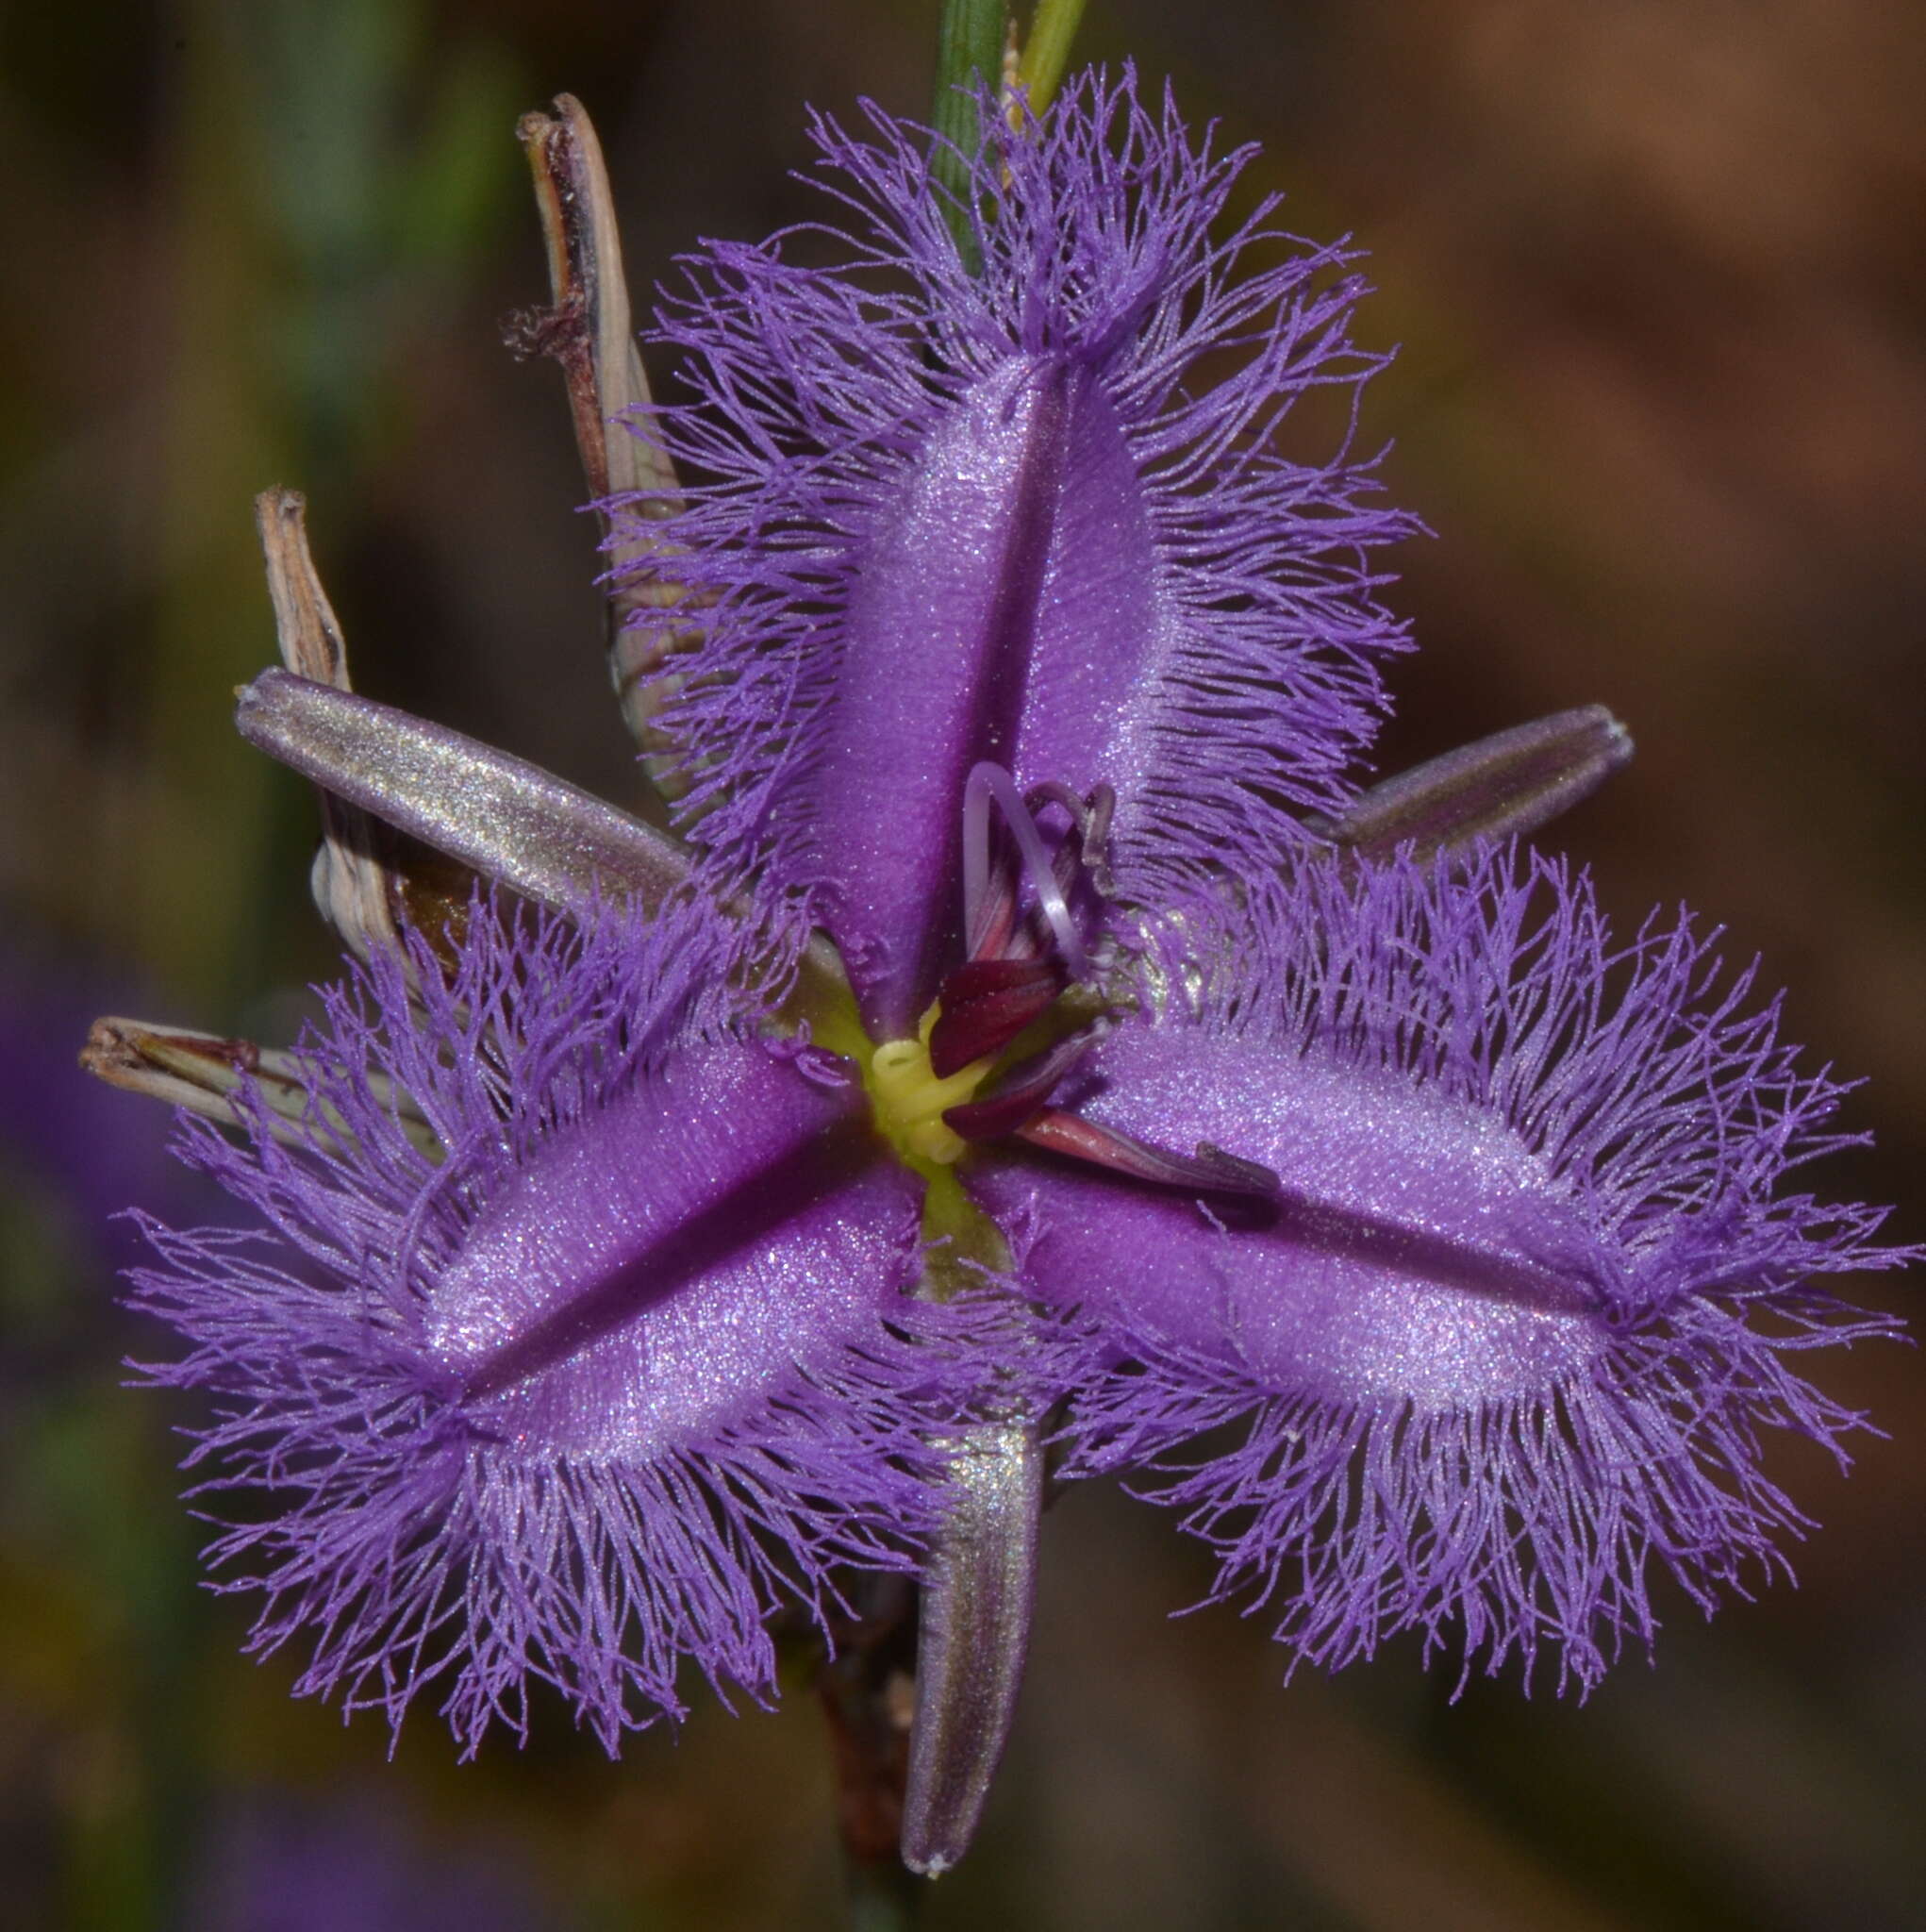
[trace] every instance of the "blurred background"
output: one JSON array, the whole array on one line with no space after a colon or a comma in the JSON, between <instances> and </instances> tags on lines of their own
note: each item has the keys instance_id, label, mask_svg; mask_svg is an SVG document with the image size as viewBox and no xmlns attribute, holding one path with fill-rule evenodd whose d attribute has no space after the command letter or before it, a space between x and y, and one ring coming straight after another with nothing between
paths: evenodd
<instances>
[{"instance_id":1,"label":"blurred background","mask_svg":"<svg viewBox=\"0 0 1926 1932\"><path fill-rule=\"evenodd\" d=\"M697 236L754 237L802 214L803 105L927 109L934 0L89 0L0 13L0 1897L8 1924L69 1928L746 1927L833 1924L838 1881L821 1716L802 1684L774 1717L700 1708L681 1738L642 1737L613 1768L561 1718L463 1769L429 1712L400 1741L285 1696L291 1665L239 1658L248 1607L200 1591L168 1402L125 1391L119 1359L143 1345L111 1306L125 1200L191 1219L208 1208L165 1160L162 1110L83 1081L72 1058L96 1010L285 1038L334 954L305 896L312 800L230 733L229 691L274 657L249 500L270 483L300 487L361 688L500 743L620 800L636 781L602 666L593 545L556 369L503 352L500 318L546 292L515 116L571 89L603 129L638 294ZM1246 191L1283 190L1301 232L1355 235L1373 257L1365 340L1403 353L1370 392L1366 440L1396 440L1387 475L1437 535L1404 548L1394 603L1417 626L1385 770L1553 708L1602 700L1634 727L1637 761L1558 830L1624 918L1682 899L1717 917L1789 992L1790 1034L1870 1082L1849 1111L1880 1143L1815 1175L1818 1188L1900 1201L1900 1238L1926 1238L1926 897L1921 838L1926 541L1926 9L1901 0L1092 0L1079 52L1171 75L1188 111L1266 146ZM1867 1928L1926 1924L1926 1366L1889 1345L1818 1359L1818 1380L1881 1420L1849 1480L1794 1444L1775 1467L1824 1524L1784 1586L1705 1624L1673 1592L1655 1669L1627 1661L1584 1708L1479 1680L1455 1706L1412 1648L1286 1690L1263 1626L1220 1610L1170 1623L1207 1573L1161 1515L1093 1488L1053 1512L1026 1701L980 1847L931 1899L932 1927Z\"/></svg>"}]
</instances>

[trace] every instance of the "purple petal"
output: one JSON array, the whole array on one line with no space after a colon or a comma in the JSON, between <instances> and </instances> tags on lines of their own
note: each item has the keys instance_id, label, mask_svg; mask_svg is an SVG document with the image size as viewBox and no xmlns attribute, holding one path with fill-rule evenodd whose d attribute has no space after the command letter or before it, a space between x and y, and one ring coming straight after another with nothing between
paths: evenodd
<instances>
[{"instance_id":1,"label":"purple petal","mask_svg":"<svg viewBox=\"0 0 1926 1932\"><path fill-rule=\"evenodd\" d=\"M814 1086L753 1041L726 1041L682 1052L653 1079L599 1108L591 1131L556 1135L514 1165L428 1287L427 1345L468 1391L465 1411L476 1426L580 1455L643 1458L732 1424L796 1369L820 1369L870 1334L910 1276L919 1191L868 1130L859 1089Z\"/></svg>"},{"instance_id":2,"label":"purple petal","mask_svg":"<svg viewBox=\"0 0 1926 1932\"><path fill-rule=\"evenodd\" d=\"M1588 1257L1586 1224L1501 1123L1291 1052L1187 1027L1121 1026L1091 1051L1084 1072L1102 1090L1076 1111L1099 1139L1186 1148L1217 1143L1273 1171L1281 1186L1274 1210L1254 1226L1214 1192L1204 1173L1181 1171L1106 1175L1080 1145L1044 1178L1015 1164L988 1164L971 1190L1002 1215L1032 1200L1039 1222L1030 1269L1054 1304L1076 1306L1098 1323L1153 1324L1173 1348L1228 1347L1252 1374L1333 1401L1474 1402L1542 1380L1587 1357L1594 1346L1586 1296L1549 1257Z\"/></svg>"},{"instance_id":3,"label":"purple petal","mask_svg":"<svg viewBox=\"0 0 1926 1932\"><path fill-rule=\"evenodd\" d=\"M1031 1293L1078 1316L1114 1368L1076 1393L1071 1434L1083 1470L1156 1463L1187 1439L1241 1420L1242 1442L1171 1462L1156 1493L1220 1554L1219 1595L1254 1589L1299 1655L1338 1665L1405 1627L1498 1665L1556 1648L1563 1674L1589 1685L1625 1636L1651 1636L1648 1558L1666 1565L1698 1601L1785 1561L1774 1546L1805 1519L1761 1469L1759 1431L1786 1426L1832 1447L1859 1421L1792 1372L1801 1350L1893 1328L1835 1302L1811 1277L1910 1258L1876 1244L1877 1210L1821 1204L1785 1185L1798 1165L1846 1141L1822 1130L1843 1089L1799 1070L1744 974L1722 975L1708 941L1683 919L1615 947L1586 883L1543 862L1485 852L1460 881L1411 863L1312 865L1252 903L1249 942L1205 989L1198 1009L1118 1027L1089 1057L1085 1092L1061 1098L1102 1125L1163 1146L1210 1141L1280 1176L1274 1218L1232 1217L1216 1204L1146 1192L1068 1163L980 1160L969 1185L1006 1225L1023 1229Z\"/></svg>"},{"instance_id":4,"label":"purple petal","mask_svg":"<svg viewBox=\"0 0 1926 1932\"><path fill-rule=\"evenodd\" d=\"M411 961L384 954L324 998L327 1022L300 1056L311 1105L297 1144L260 1101L241 1144L187 1119L183 1149L266 1221L258 1231L145 1229L157 1261L135 1277L134 1304L179 1330L189 1353L148 1371L154 1381L211 1391L217 1412L193 1451L204 1498L244 1493L210 1555L229 1587L266 1592L253 1647L312 1643L296 1689L401 1715L437 1679L451 1724L471 1750L494 1717L524 1731L531 1681L555 1684L612 1749L623 1728L682 1713L677 1671L691 1661L719 1687L772 1694L773 1651L762 1622L786 1598L825 1616L838 1564L902 1569L936 1514L931 1418L949 1415L944 1364L980 1347L989 1315L905 1299L920 1248L914 1177L877 1158L855 1087L822 1083L743 1035L722 971L733 936L697 909L596 922L579 937L557 922L505 929L481 903L448 982L420 942ZM430 1124L446 1156L423 1152L419 1122Z\"/></svg>"},{"instance_id":5,"label":"purple petal","mask_svg":"<svg viewBox=\"0 0 1926 1932\"><path fill-rule=\"evenodd\" d=\"M658 338L681 351L697 401L638 425L709 482L659 532L679 548L701 644L669 724L703 768L689 820L735 891L759 878L799 925L820 919L846 948L872 1027L903 1035L958 948L958 798L972 765L993 758L1019 783L1117 788L1115 874L1124 894L1157 902L1217 868L1299 837L1287 808L1335 809L1380 699L1375 662L1403 639L1375 602L1365 553L1413 525L1368 503L1375 483L1344 443L1326 461L1293 463L1271 448L1271 433L1300 397L1320 387L1353 392L1380 361L1352 347L1345 329L1362 287L1342 250L1303 248L1267 268L1241 259L1276 242L1268 204L1223 241L1210 239L1245 158L1197 146L1172 107L1144 108L1130 76L1072 87L1037 134L988 141L973 187L983 206L983 274L967 275L927 190L923 133L872 111L872 142L821 123L826 187L855 213L840 274L797 269L780 247L714 244L661 313Z\"/></svg>"}]
</instances>

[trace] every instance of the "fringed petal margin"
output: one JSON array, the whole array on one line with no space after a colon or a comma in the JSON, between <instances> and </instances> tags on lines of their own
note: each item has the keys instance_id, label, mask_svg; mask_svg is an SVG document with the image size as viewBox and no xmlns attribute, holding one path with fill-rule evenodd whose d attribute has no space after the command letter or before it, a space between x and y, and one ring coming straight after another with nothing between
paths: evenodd
<instances>
[{"instance_id":1,"label":"fringed petal margin","mask_svg":"<svg viewBox=\"0 0 1926 1932\"><path fill-rule=\"evenodd\" d=\"M634 425L698 480L674 514L644 496L623 507L673 550L690 649L664 724L682 742L693 785L684 811L731 891L755 892L798 933L814 919L837 934L876 1011L897 1027L927 993L927 956L951 943L956 883L955 801L972 763L992 758L1030 783L1117 786L1117 880L1123 894L1159 905L1242 865L1260 872L1300 836L1291 810L1334 810L1351 796L1343 773L1374 728L1381 659L1406 641L1378 604L1370 551L1417 526L1374 503L1375 477L1340 427L1336 451L1312 461L1283 453L1284 421L1315 391L1355 396L1384 358L1353 345L1349 317L1364 288L1344 247L1312 247L1274 229L1271 202L1213 240L1247 156L1195 143L1172 104L1144 106L1131 73L1074 82L1041 123L1011 134L995 116L970 187L984 268L967 273L930 186L926 132L871 110L868 141L819 120L823 186L850 209L850 229L798 229L761 246L713 243L662 307L656 341L678 358L693 403L655 408ZM802 268L793 258L827 247L838 269Z\"/></svg>"},{"instance_id":2,"label":"fringed petal margin","mask_svg":"<svg viewBox=\"0 0 1926 1932\"><path fill-rule=\"evenodd\" d=\"M148 1383L200 1392L212 1415L191 1430L201 1507L224 1525L208 1552L224 1588L265 1593L253 1648L310 1645L297 1687L394 1723L430 1686L467 1753L495 1720L524 1736L532 1685L552 1685L612 1752L623 1730L683 1713L682 1670L761 1700L774 1694L773 1653L764 1620L787 1602L828 1628L842 1565L905 1570L941 1514L935 1433L970 1412L1012 1326L1013 1303L989 1290L936 1307L908 1298L920 1244L913 1178L866 1153L858 1099L755 1037L755 1008L725 984L730 937L694 907L642 922L613 912L579 932L552 918L505 920L479 899L452 954L417 936L405 957L380 953L323 998L325 1018L296 1057L308 1104L291 1145L289 1118L241 1089L242 1140L184 1118L184 1153L265 1218L267 1229L177 1231L142 1220L153 1264L133 1274L130 1305L176 1330L186 1353L141 1368ZM772 1162L774 1218L738 1213ZM440 1158L421 1145L420 1121L435 1127ZM824 1136L829 1158L791 1158Z\"/></svg>"},{"instance_id":3,"label":"fringed petal margin","mask_svg":"<svg viewBox=\"0 0 1926 1932\"><path fill-rule=\"evenodd\" d=\"M1098 1123L1176 1148L1203 1141L1270 1168L1280 1187L1270 1214L1121 1186L1081 1168L1007 1159L967 1177L980 1203L1003 1220L1027 1215L1022 1271L1036 1299L1104 1339L1104 1368L1070 1395L1068 1474L1151 1467L1145 1484L1220 1557L1220 1596L1252 1592L1301 1657L1337 1666L1405 1628L1496 1667L1555 1651L1560 1682L1591 1685L1623 1639L1652 1635L1647 1568L1668 1569L1699 1605L1785 1564L1774 1543L1807 1522L1761 1467L1763 1432L1785 1428L1831 1448L1862 1421L1795 1373L1804 1350L1898 1332L1899 1322L1835 1302L1815 1278L1918 1258L1876 1241L1882 1211L1787 1189L1788 1174L1857 1138L1826 1130L1845 1089L1826 1074L1804 1074L1748 972L1725 972L1708 936L1682 915L1616 945L1585 877L1506 849L1479 855L1461 877L1415 864L1311 863L1251 901L1252 941L1182 998L1173 974L1088 1056L1086 1091L1062 1097ZM1244 1436L1227 1450L1193 1440L1231 1424Z\"/></svg>"},{"instance_id":4,"label":"fringed petal margin","mask_svg":"<svg viewBox=\"0 0 1926 1932\"><path fill-rule=\"evenodd\" d=\"M1660 1623L1648 1585L1655 1562L1709 1615L1721 1590L1740 1593L1791 1569L1780 1542L1803 1534L1811 1521L1761 1469L1762 1432L1785 1428L1818 1441L1848 1465L1841 1437L1868 1424L1796 1374L1786 1357L1802 1349L1895 1334L1899 1323L1817 1295L1784 1297L1773 1307L1782 1333L1748 1326L1744 1306L1701 1299L1616 1337L1595 1360L1551 1386L1501 1400L1444 1409L1354 1404L1287 1393L1239 1368L1230 1351L1172 1350L1156 1336L1110 1333L1111 1346L1137 1358L1086 1389L1068 1425L1068 1476L1137 1470L1136 1493L1182 1513L1182 1526L1209 1543L1220 1565L1210 1597L1274 1620L1273 1634L1299 1660L1337 1670L1404 1630L1459 1660L1459 1681L1517 1662L1528 1685L1549 1653L1558 1689L1591 1689L1628 1640L1649 1646ZM1227 1426L1239 1431L1235 1446L1174 1447Z\"/></svg>"},{"instance_id":5,"label":"fringed petal margin","mask_svg":"<svg viewBox=\"0 0 1926 1932\"><path fill-rule=\"evenodd\" d=\"M192 1431L193 1498L224 1528L207 1551L220 1589L265 1595L249 1644L259 1656L308 1644L294 1690L382 1713L397 1730L412 1702L431 1690L467 1756L495 1723L526 1739L533 1685L551 1685L613 1755L624 1731L686 1714L681 1669L693 1664L722 1697L773 1698L775 1656L765 1621L783 1605L799 1605L827 1635L840 1566L908 1571L938 1517L942 1458L929 1436L960 1404L945 1384L974 1390L985 1352L1008 1331L1007 1306L977 1297L940 1307L904 1300L867 1340L758 1398L731 1423L641 1462L567 1455L487 1432L446 1388L425 1387L419 1357L378 1328L358 1327L342 1294L281 1273L244 1237L176 1233L146 1224L161 1266L141 1275L131 1301L197 1343L182 1360L144 1366L149 1384L205 1391L216 1420Z\"/></svg>"}]
</instances>

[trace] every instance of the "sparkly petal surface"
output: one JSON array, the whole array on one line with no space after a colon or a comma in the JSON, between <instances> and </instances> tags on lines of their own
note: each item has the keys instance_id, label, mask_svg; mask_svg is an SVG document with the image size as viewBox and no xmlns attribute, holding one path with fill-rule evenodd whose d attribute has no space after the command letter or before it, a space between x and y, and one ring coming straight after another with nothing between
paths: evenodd
<instances>
[{"instance_id":1,"label":"sparkly petal surface","mask_svg":"<svg viewBox=\"0 0 1926 1932\"><path fill-rule=\"evenodd\" d=\"M1340 774L1371 730L1381 658L1403 638L1375 603L1367 552L1413 526L1373 504L1370 470L1347 446L1309 462L1282 455L1275 432L1305 393L1329 387L1351 396L1377 365L1346 333L1361 286L1343 249L1307 247L1274 232L1268 203L1223 239L1211 238L1245 158L1195 144L1171 107L1142 106L1131 75L1084 78L1020 137L992 123L972 185L985 268L967 272L929 187L925 133L872 112L868 141L819 122L825 188L847 206L849 228L811 233L843 258L837 272L794 267L795 236L757 247L713 243L661 309L657 340L677 353L696 400L638 424L699 481L681 514L650 529L674 548L697 643L666 722L689 749L689 824L734 887L764 880L764 904L825 924L848 952L872 1027L898 1036L932 992L937 962L954 946L958 872L955 798L971 764L992 758L1019 781L1118 790L1114 864L1125 896L1163 900L1241 853L1263 855L1298 837L1287 808L1328 809L1349 795Z\"/></svg>"},{"instance_id":2,"label":"sparkly petal surface","mask_svg":"<svg viewBox=\"0 0 1926 1932\"><path fill-rule=\"evenodd\" d=\"M532 1436L571 1454L646 1458L735 1421L798 1365L821 1367L872 1332L886 1295L905 1286L919 1208L913 1176L880 1156L855 1091L812 1085L754 1041L728 1041L689 1048L646 1084L604 1105L589 1131L555 1136L504 1179L427 1289L429 1346L471 1392L474 1425L508 1436Z\"/></svg>"},{"instance_id":3,"label":"sparkly petal surface","mask_svg":"<svg viewBox=\"0 0 1926 1932\"><path fill-rule=\"evenodd\" d=\"M1575 1274L1589 1259L1586 1224L1505 1126L1392 1078L1304 1059L1287 1048L1213 1036L1199 1028L1125 1027L1103 1041L1086 1065L1091 1096L1076 1108L1082 1117L1184 1151L1206 1141L1272 1168L1285 1189L1275 1212L1194 1199L1066 1161L1044 1178L1015 1164L985 1163L974 1191L1004 1215L1033 1199L1040 1225L1029 1265L1054 1302L1134 1328L1150 1309L1170 1346L1208 1350L1234 1337L1237 1355L1254 1375L1334 1402L1475 1403L1578 1367L1603 1343Z\"/></svg>"},{"instance_id":4,"label":"sparkly petal surface","mask_svg":"<svg viewBox=\"0 0 1926 1932\"><path fill-rule=\"evenodd\" d=\"M1203 1140L1273 1169L1284 1186L1277 1211L1165 1196L1060 1164L982 1163L971 1190L1021 1236L1032 1291L1078 1316L1112 1366L1076 1396L1069 1434L1084 1471L1163 1462L1152 1488L1220 1554L1220 1595L1253 1589L1302 1656L1337 1665L1410 1626L1488 1665L1555 1650L1561 1674L1588 1685L1624 1636L1652 1634L1647 1560L1668 1566L1698 1601L1783 1561L1774 1543L1805 1519L1760 1469L1760 1429L1786 1426L1831 1445L1858 1421L1793 1373L1801 1350L1892 1327L1835 1302L1811 1276L1905 1258L1874 1243L1875 1210L1822 1205L1785 1185L1790 1169L1842 1141L1820 1131L1842 1089L1801 1072L1743 974L1727 975L1690 923L1656 924L1616 949L1586 882L1542 862L1486 853L1462 881L1418 868L1312 866L1252 905L1253 944L1185 1011L1121 1027L1091 1054L1080 1111L1126 1132L1186 1150ZM1185 1439L1235 1420L1244 1435L1230 1450L1170 1455Z\"/></svg>"},{"instance_id":5,"label":"sparkly petal surface","mask_svg":"<svg viewBox=\"0 0 1926 1932\"><path fill-rule=\"evenodd\" d=\"M611 1748L623 1728L681 1712L676 1672L690 1660L717 1685L769 1695L774 1660L763 1618L786 1598L822 1614L833 1563L904 1567L933 1514L924 1434L950 1353L984 1318L905 1300L919 1241L913 1179L876 1157L854 1097L828 1063L778 1053L740 1033L722 973L732 936L686 907L646 925L610 914L579 935L557 922L505 926L481 904L449 981L423 942L407 963L385 955L324 998L325 1023L304 1046L312 1108L291 1145L261 1107L241 1143L187 1119L183 1151L264 1218L266 1231L145 1229L157 1261L135 1276L134 1305L174 1325L190 1345L183 1358L148 1367L153 1381L208 1391L215 1410L191 1457L209 1513L233 1516L210 1553L226 1587L266 1592L254 1646L311 1642L298 1688L400 1717L431 1682L457 1735L472 1750L495 1716L523 1731L530 1680L554 1683ZM402 1131L390 1096L409 1094L448 1151L437 1163Z\"/></svg>"}]
</instances>

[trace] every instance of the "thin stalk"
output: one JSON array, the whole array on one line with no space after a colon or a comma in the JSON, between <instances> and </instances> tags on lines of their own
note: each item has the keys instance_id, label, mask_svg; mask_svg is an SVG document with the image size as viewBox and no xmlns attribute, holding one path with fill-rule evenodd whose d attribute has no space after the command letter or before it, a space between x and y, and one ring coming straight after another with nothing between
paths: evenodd
<instances>
[{"instance_id":1,"label":"thin stalk","mask_svg":"<svg viewBox=\"0 0 1926 1932\"><path fill-rule=\"evenodd\" d=\"M1087 0L1039 0L1019 63L1017 80L1032 113L1040 115L1054 96L1067 66L1072 43Z\"/></svg>"},{"instance_id":2,"label":"thin stalk","mask_svg":"<svg viewBox=\"0 0 1926 1932\"><path fill-rule=\"evenodd\" d=\"M932 182L969 273L975 274L983 265L969 196L971 168L981 142L976 91L1000 83L1010 19L1004 0L945 0L939 26L938 67L930 124L937 138L931 157Z\"/></svg>"}]
</instances>

